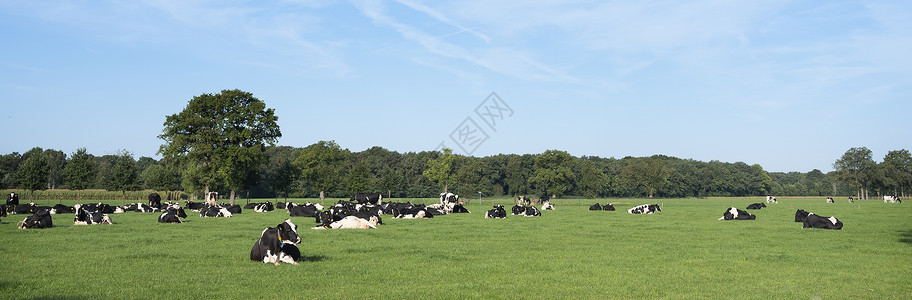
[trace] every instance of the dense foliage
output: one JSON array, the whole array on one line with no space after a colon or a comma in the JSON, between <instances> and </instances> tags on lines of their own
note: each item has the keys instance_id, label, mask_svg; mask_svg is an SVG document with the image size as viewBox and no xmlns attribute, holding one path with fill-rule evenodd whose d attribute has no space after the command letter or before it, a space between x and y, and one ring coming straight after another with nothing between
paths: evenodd
<instances>
[{"instance_id":1,"label":"dense foliage","mask_svg":"<svg viewBox=\"0 0 912 300\"><path fill-rule=\"evenodd\" d=\"M560 197L696 197L719 196L858 196L859 190L874 195L890 194L904 195L912 182L912 159L907 150L890 151L881 163L874 162L869 156L861 155L861 164L867 168L856 175L842 169L844 156L834 164L835 171L824 173L816 169L809 172L767 172L760 165L714 161L706 162L659 155L648 157L603 158L594 156L574 157L563 151L549 150L541 154L502 154L485 157L473 157L453 154L447 159L442 152L429 151L400 153L375 146L360 152L352 152L331 141L321 141L303 148L284 146L265 146L264 153L265 158L255 171L258 182L250 187L238 190L248 197L318 197L322 190L327 197L347 197L356 192L380 192L393 197L435 197L449 184L449 191L468 197L476 197L480 191L484 197L526 195L533 196L552 195ZM61 169L63 181L57 184L57 188L125 190L131 180L141 189L199 191L186 186L188 172L183 172L175 160L141 157L132 164L136 176L125 176L123 166L134 160L128 152L115 155L94 156L81 150L66 158ZM0 188L42 189L34 183L36 176L45 180L42 186L50 188L52 179L45 154L60 152L56 150L35 148L25 154L13 153L0 156ZM449 161L448 175L442 180L428 172L438 162ZM865 148L854 148L846 153L864 152Z\"/></svg>"}]
</instances>

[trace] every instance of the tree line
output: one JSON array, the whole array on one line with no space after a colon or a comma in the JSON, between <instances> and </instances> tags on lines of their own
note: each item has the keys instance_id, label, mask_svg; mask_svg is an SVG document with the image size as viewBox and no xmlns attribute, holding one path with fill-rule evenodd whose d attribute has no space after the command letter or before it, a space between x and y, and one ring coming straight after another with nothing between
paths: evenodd
<instances>
[{"instance_id":1,"label":"tree line","mask_svg":"<svg viewBox=\"0 0 912 300\"><path fill-rule=\"evenodd\" d=\"M698 161L660 155L645 157L603 158L595 156L575 157L562 150L548 150L540 154L502 154L484 157L454 155L451 150L398 153L376 146L357 153L343 148L333 141L321 141L303 148L274 145L281 134L274 111L250 93L238 90L224 90L217 94L204 94L193 97L182 111L166 117L160 139L164 140L157 153L163 155L160 160L148 157L135 158L126 149L114 155L94 156L82 148L68 156L60 150L34 148L23 154L13 153L0 156L0 189L18 188L31 191L60 188L73 190L98 189L126 192L142 189L186 192L192 197L211 191L229 194L233 204L237 191L248 197L344 197L363 192L380 192L396 198L418 198L435 197L444 190L470 197L480 196L621 197L683 197L780 195L799 196L854 195L865 199L870 193L904 195L912 183L912 159L907 150L890 151L881 163L875 162L867 148L852 148L833 164L835 171L826 174L816 169L806 173L769 173L757 164Z\"/></svg>"},{"instance_id":2,"label":"tree line","mask_svg":"<svg viewBox=\"0 0 912 300\"><path fill-rule=\"evenodd\" d=\"M521 195L594 198L613 197L694 197L721 196L831 196L904 195L912 183L912 158L907 150L890 151L881 163L875 162L867 148L852 148L834 163L835 170L827 173L816 169L809 172L767 172L759 165L713 161L706 162L660 155L645 157L603 158L595 156L576 157L559 150L549 150L539 154L502 154L484 157L463 156L447 151L397 152L376 146L357 153L343 148L333 141L321 141L306 147L265 146L263 161L249 177L249 187L237 190L247 197L318 197L321 191L328 197L345 197L362 192L380 192L395 198L416 198L435 197L443 190L474 198L480 192L484 197ZM0 189L44 190L49 189L132 191L143 189L203 193L202 189L187 186L185 167L175 160L140 157L136 160L130 152L95 156L82 148L68 155L60 150L35 148L21 154L15 152L0 156ZM228 186L213 185L213 191L228 192Z\"/></svg>"}]
</instances>

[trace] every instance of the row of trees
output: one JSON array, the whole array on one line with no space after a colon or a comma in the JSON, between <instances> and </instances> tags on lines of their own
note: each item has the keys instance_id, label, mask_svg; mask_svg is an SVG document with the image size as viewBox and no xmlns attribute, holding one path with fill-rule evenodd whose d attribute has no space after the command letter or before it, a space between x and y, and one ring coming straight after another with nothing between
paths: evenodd
<instances>
[{"instance_id":1,"label":"row of trees","mask_svg":"<svg viewBox=\"0 0 912 300\"><path fill-rule=\"evenodd\" d=\"M481 192L484 196L551 195L566 197L679 197L780 195L785 196L863 196L870 193L903 195L912 183L912 159L906 150L891 151L881 163L874 162L866 148L852 148L834 164L836 171L825 173L815 169L809 172L768 172L758 165L714 161L704 162L659 155L648 157L603 158L592 156L574 157L563 151L549 150L540 154L504 154L478 158L453 154L450 150L400 153L379 147L353 153L332 141L322 141L306 147L264 146L264 158L250 177L249 187L237 189L251 197L318 197L321 191L330 197L347 197L354 193L370 191L388 193L393 197L433 197L445 190L472 197ZM203 191L200 187L187 186L187 176L195 176L176 160L142 157L135 159L126 151L113 155L93 156L81 148L68 156L57 150L35 148L23 154L14 153L0 156L1 188L36 190L55 188L129 191L137 189ZM213 191L228 191L228 186L212 184Z\"/></svg>"},{"instance_id":2,"label":"row of trees","mask_svg":"<svg viewBox=\"0 0 912 300\"><path fill-rule=\"evenodd\" d=\"M452 150L399 153L376 146L361 152L352 152L331 141L322 141L303 148L274 146L281 134L274 111L249 93L238 90L225 90L218 94L203 94L192 98L181 112L167 116L161 138L164 142L159 149L161 160L145 157L135 160L129 152L96 157L80 149L68 156L61 151L35 148L21 155L14 153L0 157L0 188L17 188L31 190L66 188L77 190L100 188L125 192L142 188L171 191L180 190L195 196L210 191L229 192L233 204L236 192L245 192L247 196L344 197L361 192L385 192L394 197L434 197L441 191L451 191L466 196L480 194L492 196L538 195L591 197L681 197L795 195L855 195L865 197L871 192L901 194L912 184L912 161L907 150L891 151L881 164L874 162L868 148L852 148L833 165L836 171L825 174L818 170L805 173L768 173L758 164L705 162L659 155L648 157L603 158L592 156L575 157L564 151L550 150L540 154L510 155L503 154L479 158L452 154Z\"/></svg>"}]
</instances>

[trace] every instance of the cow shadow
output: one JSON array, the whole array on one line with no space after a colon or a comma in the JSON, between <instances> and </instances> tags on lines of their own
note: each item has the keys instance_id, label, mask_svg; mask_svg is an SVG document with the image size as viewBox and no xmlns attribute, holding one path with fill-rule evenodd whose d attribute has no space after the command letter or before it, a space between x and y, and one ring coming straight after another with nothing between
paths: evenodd
<instances>
[{"instance_id":1,"label":"cow shadow","mask_svg":"<svg viewBox=\"0 0 912 300\"><path fill-rule=\"evenodd\" d=\"M911 229L901 232L900 231L900 235L899 242L908 244L912 245L912 229Z\"/></svg>"},{"instance_id":2,"label":"cow shadow","mask_svg":"<svg viewBox=\"0 0 912 300\"><path fill-rule=\"evenodd\" d=\"M328 257L321 255L318 255L314 256L302 256L302 262L319 262L329 258Z\"/></svg>"}]
</instances>

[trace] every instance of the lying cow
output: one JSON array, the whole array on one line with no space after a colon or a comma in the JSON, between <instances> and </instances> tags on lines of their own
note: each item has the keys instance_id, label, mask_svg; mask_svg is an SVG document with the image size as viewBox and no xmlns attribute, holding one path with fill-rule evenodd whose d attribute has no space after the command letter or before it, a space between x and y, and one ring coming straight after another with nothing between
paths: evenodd
<instances>
[{"instance_id":1,"label":"lying cow","mask_svg":"<svg viewBox=\"0 0 912 300\"><path fill-rule=\"evenodd\" d=\"M26 218L18 224L18 229L48 228L53 227L52 219L49 210L41 210L30 216Z\"/></svg>"},{"instance_id":2,"label":"lying cow","mask_svg":"<svg viewBox=\"0 0 912 300\"><path fill-rule=\"evenodd\" d=\"M520 215L527 217L534 217L541 216L541 213L539 209L538 209L534 206L526 206L524 210Z\"/></svg>"},{"instance_id":3,"label":"lying cow","mask_svg":"<svg viewBox=\"0 0 912 300\"><path fill-rule=\"evenodd\" d=\"M541 209L544 210L554 210L554 205L553 205L549 202L544 202Z\"/></svg>"},{"instance_id":4,"label":"lying cow","mask_svg":"<svg viewBox=\"0 0 912 300\"><path fill-rule=\"evenodd\" d=\"M525 196L518 196L517 203L517 204L524 205L531 205L531 201L529 197Z\"/></svg>"},{"instance_id":5,"label":"lying cow","mask_svg":"<svg viewBox=\"0 0 912 300\"><path fill-rule=\"evenodd\" d=\"M254 211L257 212L267 212L275 210L275 209L271 202L265 202L254 207Z\"/></svg>"},{"instance_id":6,"label":"lying cow","mask_svg":"<svg viewBox=\"0 0 912 300\"><path fill-rule=\"evenodd\" d=\"M81 204L76 204L74 207L76 211L74 221L74 225L86 225L109 224L113 224L110 218L107 214L97 211L92 212L82 208Z\"/></svg>"},{"instance_id":7,"label":"lying cow","mask_svg":"<svg viewBox=\"0 0 912 300\"><path fill-rule=\"evenodd\" d=\"M302 242L296 230L297 226L288 218L283 223L281 223L274 228L268 227L264 230L259 238L251 250L250 259L254 261L260 261L264 263L271 263L277 266L282 262L297 265L297 261L303 260L295 244Z\"/></svg>"},{"instance_id":8,"label":"lying cow","mask_svg":"<svg viewBox=\"0 0 912 300\"><path fill-rule=\"evenodd\" d=\"M161 206L161 196L157 193L152 193L148 195L148 205L151 207L160 208Z\"/></svg>"},{"instance_id":9,"label":"lying cow","mask_svg":"<svg viewBox=\"0 0 912 300\"><path fill-rule=\"evenodd\" d=\"M831 197L827 197L826 199L826 203L834 203L834 199Z\"/></svg>"},{"instance_id":10,"label":"lying cow","mask_svg":"<svg viewBox=\"0 0 912 300\"><path fill-rule=\"evenodd\" d=\"M159 217L158 222L165 223L182 223L181 218L188 218L183 208L178 207L170 207L163 212Z\"/></svg>"},{"instance_id":11,"label":"lying cow","mask_svg":"<svg viewBox=\"0 0 912 300\"><path fill-rule=\"evenodd\" d=\"M50 211L51 215L52 214L75 213L76 212L74 207L69 206L62 204L55 204Z\"/></svg>"},{"instance_id":12,"label":"lying cow","mask_svg":"<svg viewBox=\"0 0 912 300\"><path fill-rule=\"evenodd\" d=\"M378 220L377 216L372 216L368 219L360 218L356 216L347 216L340 220L328 223L325 221L319 226L314 227L311 229L372 229L370 228L376 229L377 224Z\"/></svg>"},{"instance_id":13,"label":"lying cow","mask_svg":"<svg viewBox=\"0 0 912 300\"><path fill-rule=\"evenodd\" d=\"M200 217L232 217L232 213L223 207L207 205L200 209Z\"/></svg>"},{"instance_id":14,"label":"lying cow","mask_svg":"<svg viewBox=\"0 0 912 300\"><path fill-rule=\"evenodd\" d=\"M319 212L316 206L312 205L295 205L288 208L289 213L292 218L297 216L304 217L316 217Z\"/></svg>"},{"instance_id":15,"label":"lying cow","mask_svg":"<svg viewBox=\"0 0 912 300\"><path fill-rule=\"evenodd\" d=\"M524 213L526 209L525 208L524 206L518 205L514 205L511 209L511 215L520 215Z\"/></svg>"},{"instance_id":16,"label":"lying cow","mask_svg":"<svg viewBox=\"0 0 912 300\"><path fill-rule=\"evenodd\" d=\"M719 218L719 220L755 220L756 216L749 213L741 210L734 207L731 207L723 213L723 217Z\"/></svg>"},{"instance_id":17,"label":"lying cow","mask_svg":"<svg viewBox=\"0 0 912 300\"><path fill-rule=\"evenodd\" d=\"M411 207L400 209L394 218L399 219L416 219L433 218L434 214L430 212L423 207L415 206L416 207Z\"/></svg>"},{"instance_id":18,"label":"lying cow","mask_svg":"<svg viewBox=\"0 0 912 300\"><path fill-rule=\"evenodd\" d=\"M628 213L633 214L652 214L656 212L660 212L661 210L658 204L644 204L632 208L628 210Z\"/></svg>"},{"instance_id":19,"label":"lying cow","mask_svg":"<svg viewBox=\"0 0 912 300\"><path fill-rule=\"evenodd\" d=\"M599 203L595 203L589 207L589 210L593 211L602 210L602 206Z\"/></svg>"},{"instance_id":20,"label":"lying cow","mask_svg":"<svg viewBox=\"0 0 912 300\"><path fill-rule=\"evenodd\" d=\"M778 203L778 202L776 198L777 197L771 196L767 196L766 201L766 203Z\"/></svg>"},{"instance_id":21,"label":"lying cow","mask_svg":"<svg viewBox=\"0 0 912 300\"><path fill-rule=\"evenodd\" d=\"M452 213L471 213L470 211L465 208L462 204L456 204L453 206Z\"/></svg>"},{"instance_id":22,"label":"lying cow","mask_svg":"<svg viewBox=\"0 0 912 300\"><path fill-rule=\"evenodd\" d=\"M803 222L803 228L817 228L828 229L841 230L843 227L843 223L834 217L823 217L810 213L807 217Z\"/></svg>"},{"instance_id":23,"label":"lying cow","mask_svg":"<svg viewBox=\"0 0 912 300\"><path fill-rule=\"evenodd\" d=\"M768 207L763 203L754 203L747 206L746 209L761 209L765 207Z\"/></svg>"},{"instance_id":24,"label":"lying cow","mask_svg":"<svg viewBox=\"0 0 912 300\"><path fill-rule=\"evenodd\" d=\"M804 221L810 213L801 209L799 209L796 211L795 218L795 222L804 222Z\"/></svg>"},{"instance_id":25,"label":"lying cow","mask_svg":"<svg viewBox=\"0 0 912 300\"><path fill-rule=\"evenodd\" d=\"M493 209L487 211L485 215L485 218L506 218L507 214L505 208L501 205L495 205Z\"/></svg>"},{"instance_id":26,"label":"lying cow","mask_svg":"<svg viewBox=\"0 0 912 300\"><path fill-rule=\"evenodd\" d=\"M455 204L459 202L458 198L459 196L453 193L441 193L440 196L440 203L445 205L450 203Z\"/></svg>"},{"instance_id":27,"label":"lying cow","mask_svg":"<svg viewBox=\"0 0 912 300\"><path fill-rule=\"evenodd\" d=\"M353 195L350 199L350 201L355 202L359 204L365 204L380 205L384 202L382 201L383 197L381 193L360 193Z\"/></svg>"}]
</instances>

